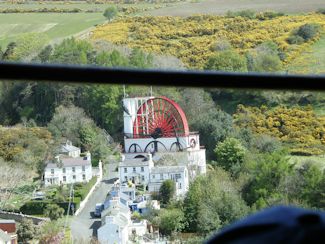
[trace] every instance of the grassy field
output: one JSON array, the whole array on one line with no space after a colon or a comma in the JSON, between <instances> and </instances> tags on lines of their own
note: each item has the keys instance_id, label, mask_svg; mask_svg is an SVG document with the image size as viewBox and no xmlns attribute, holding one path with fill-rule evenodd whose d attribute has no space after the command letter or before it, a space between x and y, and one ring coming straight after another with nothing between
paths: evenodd
<instances>
[{"instance_id":1,"label":"grassy field","mask_svg":"<svg viewBox=\"0 0 325 244\"><path fill-rule=\"evenodd\" d=\"M8 42L16 40L21 34L28 33L44 33L52 40L53 40L70 36L80 32L97 24L105 22L105 19L101 13L75 13L71 14L57 13L26 13L24 14L0 14L0 45L3 47L8 44Z\"/></svg>"},{"instance_id":2,"label":"grassy field","mask_svg":"<svg viewBox=\"0 0 325 244\"><path fill-rule=\"evenodd\" d=\"M52 42L74 35L106 21L103 15L104 10L113 4L89 4L84 2L61 4L48 2L44 3L38 3L14 4L0 3L0 9L33 9L33 10L45 8L51 9L55 8L60 9L72 9L77 8L83 11L79 13L12 13L0 14L0 46L5 47L9 42L17 40L21 34L28 33L45 33ZM167 4L151 4L145 3L143 4L119 4L118 8L132 8L132 13L127 13L127 15L134 15L141 14L142 11L147 11L148 9L159 8ZM94 12L92 13L87 13L88 9ZM121 16L126 15L125 13L120 12Z\"/></svg>"},{"instance_id":3,"label":"grassy field","mask_svg":"<svg viewBox=\"0 0 325 244\"><path fill-rule=\"evenodd\" d=\"M325 8L325 0L308 0L310 1L302 0L203 0L203 1L195 3L195 1L186 3L183 3L180 5L169 7L151 11L147 13L148 15L163 16L189 16L195 14L224 14L228 11L237 11L241 10L250 9L258 11L265 11L269 10L278 11L289 13L307 12L316 10L320 8Z\"/></svg>"},{"instance_id":4,"label":"grassy field","mask_svg":"<svg viewBox=\"0 0 325 244\"><path fill-rule=\"evenodd\" d=\"M301 56L300 56L291 63L288 68L289 73L306 74L325 74L325 35L320 38L320 40L313 44L307 51L303 52Z\"/></svg>"}]
</instances>

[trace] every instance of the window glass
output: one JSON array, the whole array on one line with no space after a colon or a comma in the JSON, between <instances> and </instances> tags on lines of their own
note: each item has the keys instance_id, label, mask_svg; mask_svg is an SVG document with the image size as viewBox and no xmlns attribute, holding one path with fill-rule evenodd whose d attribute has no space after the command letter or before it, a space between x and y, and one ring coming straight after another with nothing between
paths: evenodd
<instances>
[{"instance_id":1,"label":"window glass","mask_svg":"<svg viewBox=\"0 0 325 244\"><path fill-rule=\"evenodd\" d=\"M92 216L96 203L104 203L118 196L122 199L124 195L118 191L110 191L109 184L133 187L130 196L149 196L160 201L160 210L150 211L146 217L155 232L163 234L165 242L203 243L210 235L255 212L277 205L292 205L305 208L324 209L325 183L325 97L322 91L288 91L181 87L150 86L151 81L141 86L33 81L0 80L0 208L5 211L52 218L47 209L31 208L35 202L30 200L36 189L43 192L49 206L59 206L57 220L44 225L36 226L32 236L24 242L45 242L44 237L51 236L67 240L73 237L76 243L90 243L92 234L102 243L115 243L99 234L99 229L104 223L98 218L82 218ZM136 0L93 0L81 1L2 0L0 4L0 62L8 62L88 66L186 71L193 70L208 72L212 71L290 75L325 76L325 0L298 1L294 0ZM74 213L91 190L95 190L81 215L71 216L71 224L62 225L69 201L74 203ZM139 215L133 214L127 218L138 224ZM102 82L112 82L110 76ZM132 235L132 241L142 239ZM103 182L94 187L100 178ZM151 242L161 241L157 238Z\"/></svg>"}]
</instances>

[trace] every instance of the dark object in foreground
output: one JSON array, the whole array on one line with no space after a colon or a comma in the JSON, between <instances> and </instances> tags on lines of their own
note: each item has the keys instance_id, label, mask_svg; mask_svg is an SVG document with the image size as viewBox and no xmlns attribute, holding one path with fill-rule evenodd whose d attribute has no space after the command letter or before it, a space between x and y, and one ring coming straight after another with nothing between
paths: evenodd
<instances>
[{"instance_id":1,"label":"dark object in foreground","mask_svg":"<svg viewBox=\"0 0 325 244\"><path fill-rule=\"evenodd\" d=\"M287 243L285 244L294 243L325 243L325 213L316 211L303 209L292 207L286 207L274 207L263 211L248 217L228 227L207 241L207 244L218 243L239 243L243 244L264 243Z\"/></svg>"}]
</instances>

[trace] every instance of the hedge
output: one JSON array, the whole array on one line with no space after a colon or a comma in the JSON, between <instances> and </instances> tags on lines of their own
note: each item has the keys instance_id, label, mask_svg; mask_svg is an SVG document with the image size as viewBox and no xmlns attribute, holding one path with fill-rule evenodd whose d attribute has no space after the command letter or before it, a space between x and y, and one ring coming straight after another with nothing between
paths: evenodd
<instances>
[{"instance_id":1,"label":"hedge","mask_svg":"<svg viewBox=\"0 0 325 244\"><path fill-rule=\"evenodd\" d=\"M68 214L67 213L69 202L54 202L47 200L40 201L34 200L36 201L31 201L27 202L20 208L20 212L24 214L31 215L44 215L45 208L46 208L48 204L56 204L58 205L65 210L64 214ZM81 199L78 197L74 197L74 201L73 203L75 207L75 212L79 207ZM72 215L72 211L71 210L69 214Z\"/></svg>"}]
</instances>

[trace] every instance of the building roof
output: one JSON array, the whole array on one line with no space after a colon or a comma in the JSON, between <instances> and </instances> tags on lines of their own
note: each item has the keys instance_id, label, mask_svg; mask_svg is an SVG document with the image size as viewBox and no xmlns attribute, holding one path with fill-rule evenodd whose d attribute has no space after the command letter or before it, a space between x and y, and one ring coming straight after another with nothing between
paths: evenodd
<instances>
[{"instance_id":1,"label":"building roof","mask_svg":"<svg viewBox=\"0 0 325 244\"><path fill-rule=\"evenodd\" d=\"M9 219L0 219L0 224L7 223L15 224L15 220Z\"/></svg>"},{"instance_id":2,"label":"building roof","mask_svg":"<svg viewBox=\"0 0 325 244\"><path fill-rule=\"evenodd\" d=\"M62 153L66 153L75 151L80 150L80 148L73 146L71 142L69 141L65 142L67 143L61 145L60 152Z\"/></svg>"},{"instance_id":3,"label":"building roof","mask_svg":"<svg viewBox=\"0 0 325 244\"><path fill-rule=\"evenodd\" d=\"M68 157L60 157L60 163L62 163L62 167L80 166L84 166L91 165L91 161L89 159L88 161L86 157L78 157L74 158ZM58 164L54 163L53 164L53 161L47 164L46 168L59 168Z\"/></svg>"},{"instance_id":4,"label":"building roof","mask_svg":"<svg viewBox=\"0 0 325 244\"><path fill-rule=\"evenodd\" d=\"M2 230L0 228L0 240L6 242L12 241L11 240L11 236Z\"/></svg>"},{"instance_id":5,"label":"building roof","mask_svg":"<svg viewBox=\"0 0 325 244\"><path fill-rule=\"evenodd\" d=\"M132 167L141 166L145 166L149 165L150 160L149 160L142 158L136 158L132 159L125 159L124 161L120 162L120 167Z\"/></svg>"},{"instance_id":6,"label":"building roof","mask_svg":"<svg viewBox=\"0 0 325 244\"><path fill-rule=\"evenodd\" d=\"M186 167L184 166L162 166L158 167L155 167L151 169L151 174L168 173L181 173L185 171L186 169Z\"/></svg>"}]
</instances>

